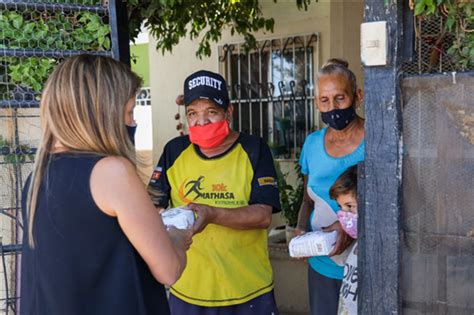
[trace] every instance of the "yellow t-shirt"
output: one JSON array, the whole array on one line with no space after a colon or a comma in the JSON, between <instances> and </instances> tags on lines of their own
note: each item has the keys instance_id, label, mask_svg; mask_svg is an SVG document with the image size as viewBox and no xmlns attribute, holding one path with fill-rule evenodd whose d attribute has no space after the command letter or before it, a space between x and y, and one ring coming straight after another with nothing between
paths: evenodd
<instances>
[{"instance_id":1,"label":"yellow t-shirt","mask_svg":"<svg viewBox=\"0 0 474 315\"><path fill-rule=\"evenodd\" d=\"M170 199L172 207L184 205L191 202L232 209L258 203L271 205L275 209L279 209L279 200L272 157L267 145L258 137L241 134L235 144L224 154L209 159L202 155L198 148L189 142L188 137L180 137L173 140L168 144L153 175L149 187L155 197L154 201L157 205L166 206L166 201ZM266 229L238 230L210 223L203 231L193 237L193 243L187 254L187 265L181 277L171 288L171 292L177 297L189 303L204 306L225 306L243 303L273 290L272 271L268 256Z\"/></svg>"}]
</instances>

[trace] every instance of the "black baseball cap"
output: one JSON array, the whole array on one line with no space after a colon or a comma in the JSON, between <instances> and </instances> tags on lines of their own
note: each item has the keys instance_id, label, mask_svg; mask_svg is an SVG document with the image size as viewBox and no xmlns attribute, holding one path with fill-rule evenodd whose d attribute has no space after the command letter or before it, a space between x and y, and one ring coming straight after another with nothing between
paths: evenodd
<instances>
[{"instance_id":1,"label":"black baseball cap","mask_svg":"<svg viewBox=\"0 0 474 315\"><path fill-rule=\"evenodd\" d=\"M205 70L200 70L187 77L184 83L184 101L185 107L197 99L207 99L212 101L226 110L230 101L225 79L219 74Z\"/></svg>"}]
</instances>

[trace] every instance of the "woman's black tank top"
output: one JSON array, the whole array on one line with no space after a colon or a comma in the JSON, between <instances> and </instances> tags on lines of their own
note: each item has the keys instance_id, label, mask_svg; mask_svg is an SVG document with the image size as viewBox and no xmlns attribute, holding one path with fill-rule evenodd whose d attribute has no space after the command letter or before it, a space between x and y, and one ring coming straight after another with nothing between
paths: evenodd
<instances>
[{"instance_id":1,"label":"woman's black tank top","mask_svg":"<svg viewBox=\"0 0 474 315\"><path fill-rule=\"evenodd\" d=\"M121 229L116 218L108 216L98 208L93 199L90 188L90 179L93 168L102 157L86 154L59 153L51 155L40 189L35 216L33 233L36 247L32 250L28 245L28 227L25 219L21 273L20 314L66 315L85 314L170 314L164 286L155 280L146 264L135 250ZM29 181L27 181L23 194L23 218L27 217L25 211L26 199Z\"/></svg>"}]
</instances>

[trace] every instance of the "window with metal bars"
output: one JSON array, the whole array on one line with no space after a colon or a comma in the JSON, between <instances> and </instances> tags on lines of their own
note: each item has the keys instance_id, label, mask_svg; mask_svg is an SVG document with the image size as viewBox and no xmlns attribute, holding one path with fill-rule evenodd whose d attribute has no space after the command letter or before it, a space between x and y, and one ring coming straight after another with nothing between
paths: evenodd
<instances>
[{"instance_id":1,"label":"window with metal bars","mask_svg":"<svg viewBox=\"0 0 474 315\"><path fill-rule=\"evenodd\" d=\"M263 40L259 42L255 50L245 51L242 43L226 44L219 47L220 72L226 79L234 112L232 125L235 130L260 136L268 142L276 158L295 159L300 153L305 137L317 127L317 121L314 108L314 69L319 69L319 34L309 34L288 37Z\"/></svg>"},{"instance_id":2,"label":"window with metal bars","mask_svg":"<svg viewBox=\"0 0 474 315\"><path fill-rule=\"evenodd\" d=\"M151 106L151 98L150 87L142 87L136 97L136 106Z\"/></svg>"}]
</instances>

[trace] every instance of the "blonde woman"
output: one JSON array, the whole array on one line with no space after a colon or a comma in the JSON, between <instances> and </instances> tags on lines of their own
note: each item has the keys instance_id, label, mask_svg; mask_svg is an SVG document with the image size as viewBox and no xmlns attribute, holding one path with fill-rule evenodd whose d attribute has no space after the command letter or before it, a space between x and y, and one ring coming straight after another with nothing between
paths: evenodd
<instances>
[{"instance_id":1,"label":"blonde woman","mask_svg":"<svg viewBox=\"0 0 474 315\"><path fill-rule=\"evenodd\" d=\"M130 120L140 80L128 67L110 58L88 55L79 55L66 60L55 69L46 84L41 101L41 115L42 135L32 175L25 185L23 211L25 226L23 249L21 285L21 314L168 314L169 310L163 284L171 285L179 278L186 264L186 251L191 242L191 231L172 230L168 233L136 173L133 146L127 134L125 122Z\"/></svg>"}]
</instances>

